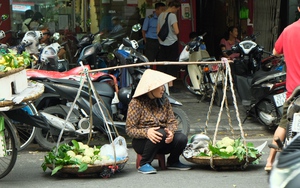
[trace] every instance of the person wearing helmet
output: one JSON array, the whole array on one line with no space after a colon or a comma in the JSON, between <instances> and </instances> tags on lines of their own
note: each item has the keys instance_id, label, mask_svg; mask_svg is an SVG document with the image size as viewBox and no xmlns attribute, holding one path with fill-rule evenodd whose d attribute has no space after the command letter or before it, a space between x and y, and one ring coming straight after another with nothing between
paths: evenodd
<instances>
[{"instance_id":1,"label":"person wearing helmet","mask_svg":"<svg viewBox=\"0 0 300 188\"><path fill-rule=\"evenodd\" d=\"M25 33L28 31L29 31L29 24L31 21L32 17L34 13L31 9L29 9L25 11L25 19L22 24L22 32Z\"/></svg>"},{"instance_id":2,"label":"person wearing helmet","mask_svg":"<svg viewBox=\"0 0 300 188\"><path fill-rule=\"evenodd\" d=\"M30 30L34 30L34 31L38 30L41 25L42 24L43 24L44 19L43 15L39 12L35 12L32 17L31 22L30 20L29 26Z\"/></svg>"},{"instance_id":3,"label":"person wearing helmet","mask_svg":"<svg viewBox=\"0 0 300 188\"><path fill-rule=\"evenodd\" d=\"M170 153L167 162L168 169L189 170L190 167L180 162L179 158L187 144L187 136L180 132L175 132L178 125L173 112L171 104L165 96L165 91L164 84L165 84L175 79L175 77L169 75L155 70L147 69L141 78L132 99L129 104L126 123L126 131L127 135L133 138L132 142L132 146L136 153L142 155L142 158L138 172L145 174L157 173L156 169L151 166L151 163L157 153L164 154Z\"/></svg>"},{"instance_id":4,"label":"person wearing helmet","mask_svg":"<svg viewBox=\"0 0 300 188\"><path fill-rule=\"evenodd\" d=\"M112 20L113 28L111 32L110 31L111 34L116 33L124 28L122 26L120 23L120 21L118 17L116 16L115 16L110 20Z\"/></svg>"}]
</instances>

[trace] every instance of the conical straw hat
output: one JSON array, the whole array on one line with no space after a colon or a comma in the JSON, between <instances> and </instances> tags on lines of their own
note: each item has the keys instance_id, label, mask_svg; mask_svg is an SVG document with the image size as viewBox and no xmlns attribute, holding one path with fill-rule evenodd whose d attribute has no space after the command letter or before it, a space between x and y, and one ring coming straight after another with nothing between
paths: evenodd
<instances>
[{"instance_id":1,"label":"conical straw hat","mask_svg":"<svg viewBox=\"0 0 300 188\"><path fill-rule=\"evenodd\" d=\"M177 79L174 77L169 75L155 70L149 69L147 69L143 74L141 79L138 84L134 94L133 97L134 98L142 95L159 87L171 81Z\"/></svg>"}]
</instances>

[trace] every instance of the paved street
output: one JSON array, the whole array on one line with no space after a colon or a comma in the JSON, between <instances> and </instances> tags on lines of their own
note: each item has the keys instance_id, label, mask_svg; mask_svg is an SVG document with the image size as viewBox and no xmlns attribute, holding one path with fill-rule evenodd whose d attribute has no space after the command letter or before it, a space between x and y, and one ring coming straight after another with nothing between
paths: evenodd
<instances>
[{"instance_id":1,"label":"paved street","mask_svg":"<svg viewBox=\"0 0 300 188\"><path fill-rule=\"evenodd\" d=\"M269 187L268 180L268 174L263 170L269 150L268 146L264 148L260 163L256 165L250 165L244 170L234 170L230 169L226 170L216 171L212 169L208 166L204 167L197 164L187 162L184 158L180 158L183 163L191 165L193 169L188 171L160 170L156 159L153 163L153 166L158 169L158 173L154 175L143 175L137 172L135 165L136 154L130 146L130 140L128 140L129 147L129 159L122 171L109 178L105 179L97 177L77 177L57 175L51 177L51 172L48 168L45 174L40 167L44 159L46 152L41 149L37 144L33 144L25 150L20 152L15 166L11 173L0 181L1 187L23 187L25 188L46 187L123 187L129 188L138 187L148 188L157 187L199 187L214 188L218 187L227 188L265 188ZM190 120L191 130L190 136L198 132L205 127L206 116L208 111L209 105L208 101L200 102L182 86L181 81L176 81L175 86L181 89L181 93L170 94L183 104L182 109L186 112ZM266 141L270 144L273 132L267 129L257 122L250 119L246 121L243 127L247 141L253 142L256 147ZM223 115L221 120L218 134L218 138L223 137L227 135L231 136L230 128L228 124L228 120L224 109ZM211 115L208 127L208 136L213 137L220 107L214 106ZM232 123L236 138L239 136L240 132L233 108L231 105L230 110L232 118ZM242 107L239 111L242 120L245 116Z\"/></svg>"},{"instance_id":2,"label":"paved street","mask_svg":"<svg viewBox=\"0 0 300 188\"><path fill-rule=\"evenodd\" d=\"M46 153L40 150L37 145L32 145L24 151L20 152L15 166L11 173L4 178L0 180L1 187L6 188L16 188L20 187L25 188L47 188L60 187L71 188L78 187L87 188L110 187L115 188L119 187L130 188L177 188L181 187L190 188L198 187L213 188L268 188L268 174L263 170L269 148L264 149L265 154L261 158L260 164L254 165L248 165L245 170L232 170L232 169L216 171L207 166L199 166L199 165L187 162L184 158L180 158L183 163L191 165L192 169L188 171L166 170L161 170L158 166L157 160L153 160L153 166L158 169L158 173L156 174L145 175L138 173L135 167L135 163L136 155L132 148L129 148L129 159L122 171L117 173L110 178L86 177L67 176L64 174L58 174L51 177L51 172L48 168L45 173L42 171L41 164ZM261 144L267 139L251 139L247 141L253 142L256 147Z\"/></svg>"}]
</instances>

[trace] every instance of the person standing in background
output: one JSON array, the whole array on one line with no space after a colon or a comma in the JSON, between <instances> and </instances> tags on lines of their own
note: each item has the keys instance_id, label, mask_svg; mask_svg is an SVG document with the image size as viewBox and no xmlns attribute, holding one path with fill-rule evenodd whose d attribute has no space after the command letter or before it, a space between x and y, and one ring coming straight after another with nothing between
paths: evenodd
<instances>
[{"instance_id":1,"label":"person standing in background","mask_svg":"<svg viewBox=\"0 0 300 188\"><path fill-rule=\"evenodd\" d=\"M160 30L165 21L165 19L168 13L170 13L167 22L168 20L169 32L167 38L163 41L159 39L160 47L158 56L157 61L177 61L179 55L178 50L178 38L177 36L179 33L178 21L176 15L177 11L180 9L181 5L180 1L175 0L170 2L169 2L167 10L160 14L158 20L157 28L157 32L158 34ZM164 72L171 75L176 75L177 73L177 66L173 65L169 65L165 66L157 66L157 69L162 72ZM173 87L173 81L172 81L168 83L170 92L178 92L178 90Z\"/></svg>"},{"instance_id":2,"label":"person standing in background","mask_svg":"<svg viewBox=\"0 0 300 188\"><path fill-rule=\"evenodd\" d=\"M30 20L29 26L30 30L36 31L39 30L39 26L40 28L44 21L44 19L43 15L39 12L35 12L33 16L32 17L31 22Z\"/></svg>"},{"instance_id":3,"label":"person standing in background","mask_svg":"<svg viewBox=\"0 0 300 188\"><path fill-rule=\"evenodd\" d=\"M22 32L25 33L28 31L29 31L29 25L31 21L32 17L34 13L34 10L33 12L30 8L29 10L26 10L25 13L25 18L22 24Z\"/></svg>"},{"instance_id":4,"label":"person standing in background","mask_svg":"<svg viewBox=\"0 0 300 188\"><path fill-rule=\"evenodd\" d=\"M115 16L111 19L113 27L110 33L111 34L116 33L122 30L123 28L121 24L120 23L120 18L119 20L118 16Z\"/></svg>"},{"instance_id":5,"label":"person standing in background","mask_svg":"<svg viewBox=\"0 0 300 188\"><path fill-rule=\"evenodd\" d=\"M154 62L157 58L159 50L159 43L157 35L157 23L158 17L165 9L165 4L160 2L155 4L155 12L147 17L145 19L143 23L142 32L143 38L145 45L145 55L148 59L150 62Z\"/></svg>"}]
</instances>

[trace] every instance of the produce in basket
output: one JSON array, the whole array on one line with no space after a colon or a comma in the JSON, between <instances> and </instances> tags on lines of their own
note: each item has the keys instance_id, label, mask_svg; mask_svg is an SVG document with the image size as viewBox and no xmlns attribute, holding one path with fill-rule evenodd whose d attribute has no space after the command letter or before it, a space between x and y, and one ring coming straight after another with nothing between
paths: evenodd
<instances>
[{"instance_id":1,"label":"produce in basket","mask_svg":"<svg viewBox=\"0 0 300 188\"><path fill-rule=\"evenodd\" d=\"M94 146L93 148L86 145L81 142L77 142L76 140L72 140L73 147L67 144L63 144L59 146L57 152L56 151L56 147L53 148L51 152L48 152L46 156L43 158L45 159L42 165L43 171L47 170L47 165L51 164L52 166L54 163L54 168L51 175L55 174L66 165L73 165L79 167L78 172L82 172L86 170L87 170L89 164L92 165L98 165L102 164L102 161L105 160L105 156L101 156L99 155L101 146Z\"/></svg>"},{"instance_id":2,"label":"produce in basket","mask_svg":"<svg viewBox=\"0 0 300 188\"><path fill-rule=\"evenodd\" d=\"M32 60L30 57L30 54L27 52L23 52L22 54L18 54L14 52L11 50L9 50L9 53L4 52L0 52L0 72L5 72L18 68L25 67L29 66Z\"/></svg>"},{"instance_id":3,"label":"produce in basket","mask_svg":"<svg viewBox=\"0 0 300 188\"><path fill-rule=\"evenodd\" d=\"M246 156L247 150L248 152L248 157L253 158L257 158L261 153L255 148L253 143L249 142L247 142L246 147L240 138L234 140L228 137L224 137L223 139L217 142L215 146L212 145L212 143L209 143L208 150L209 148L208 152L200 152L197 156L197 157L206 156L220 157L226 159L230 157L237 157L241 162ZM254 163L258 163L257 159Z\"/></svg>"},{"instance_id":4,"label":"produce in basket","mask_svg":"<svg viewBox=\"0 0 300 188\"><path fill-rule=\"evenodd\" d=\"M191 139L193 140L189 142L189 143L182 154L186 157L184 158L190 158L194 157L198 158L205 157L219 157L225 159L231 158L234 157L241 161L245 159L247 153L248 151L248 157L256 159L257 157L261 155L260 151L254 147L254 144L250 142L246 143L246 148L243 142L242 142L240 138L234 140L228 137L225 137L221 140L217 142L214 146L209 138L205 135L198 134L200 135L195 137L194 135ZM252 163L258 163L258 160L257 160ZM194 139L193 138L197 138L199 139Z\"/></svg>"}]
</instances>

